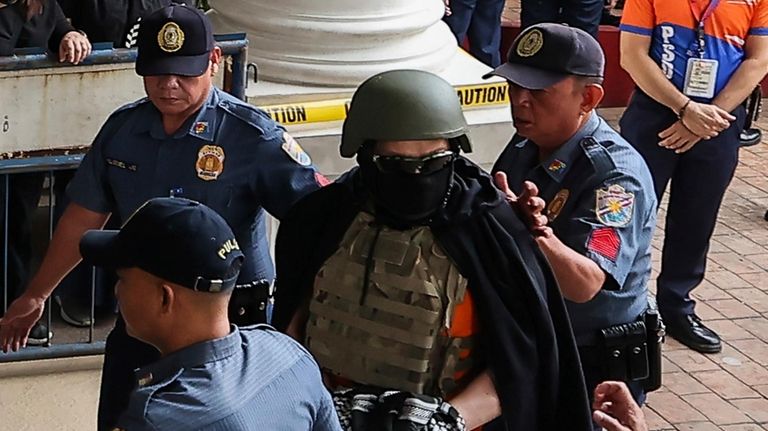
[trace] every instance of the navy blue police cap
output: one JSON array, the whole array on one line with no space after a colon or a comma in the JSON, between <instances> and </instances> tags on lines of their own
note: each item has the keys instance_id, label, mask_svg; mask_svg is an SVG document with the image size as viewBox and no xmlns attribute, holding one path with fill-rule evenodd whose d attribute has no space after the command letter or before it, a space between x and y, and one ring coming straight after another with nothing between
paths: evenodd
<instances>
[{"instance_id":1,"label":"navy blue police cap","mask_svg":"<svg viewBox=\"0 0 768 431\"><path fill-rule=\"evenodd\" d=\"M192 76L201 76L209 67L209 56L214 47L213 29L210 21L204 13L195 7L181 4L172 4L152 12L143 18L140 24L137 44L138 50L136 65L136 73L142 76L169 75Z\"/></svg>"},{"instance_id":2,"label":"navy blue police cap","mask_svg":"<svg viewBox=\"0 0 768 431\"><path fill-rule=\"evenodd\" d=\"M482 77L486 79L493 76L503 77L514 84L527 89L536 90L547 88L570 76L594 77L602 78L604 74L605 62L604 52L597 41L588 32L562 24L542 23L526 28L516 37L508 53L508 61Z\"/></svg>"},{"instance_id":3,"label":"navy blue police cap","mask_svg":"<svg viewBox=\"0 0 768 431\"><path fill-rule=\"evenodd\" d=\"M222 217L213 210L203 204L183 198L155 198L148 201L131 216L120 230L88 230L80 241L80 251L85 261L97 266L113 269L138 268L165 280L197 291L216 292L229 290L234 287L244 256L240 250L231 229Z\"/></svg>"}]
</instances>

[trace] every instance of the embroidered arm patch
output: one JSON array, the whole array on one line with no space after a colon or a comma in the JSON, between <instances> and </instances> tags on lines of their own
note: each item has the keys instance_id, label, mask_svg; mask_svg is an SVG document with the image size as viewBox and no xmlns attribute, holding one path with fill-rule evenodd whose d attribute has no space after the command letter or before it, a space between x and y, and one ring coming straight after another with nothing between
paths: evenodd
<instances>
[{"instance_id":1,"label":"embroidered arm patch","mask_svg":"<svg viewBox=\"0 0 768 431\"><path fill-rule=\"evenodd\" d=\"M621 239L615 228L606 227L602 228L599 228L591 232L588 242L587 249L608 259L613 262L615 262L619 253L621 245Z\"/></svg>"}]
</instances>

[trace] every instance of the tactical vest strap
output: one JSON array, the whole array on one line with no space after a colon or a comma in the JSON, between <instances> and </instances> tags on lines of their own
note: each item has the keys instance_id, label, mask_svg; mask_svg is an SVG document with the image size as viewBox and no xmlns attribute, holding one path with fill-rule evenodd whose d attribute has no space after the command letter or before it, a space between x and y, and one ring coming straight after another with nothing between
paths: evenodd
<instances>
[{"instance_id":1,"label":"tactical vest strap","mask_svg":"<svg viewBox=\"0 0 768 431\"><path fill-rule=\"evenodd\" d=\"M435 340L434 336L415 334L411 331L398 329L384 323L376 322L354 316L350 314L342 312L333 307L322 303L312 302L310 306L310 313L314 313L331 319L343 325L359 328L374 335L400 341L404 343L426 349L431 349L434 345Z\"/></svg>"},{"instance_id":2,"label":"tactical vest strap","mask_svg":"<svg viewBox=\"0 0 768 431\"><path fill-rule=\"evenodd\" d=\"M407 304L389 298L396 297L393 291L395 289L385 285L378 285L375 287L386 294L386 296L369 296L365 299L365 303L368 307L412 319L434 327L436 322L440 319L440 312L431 310L421 309L417 309ZM352 283L344 282L338 283L349 276L338 274L336 270L326 270L322 277L339 284L333 290L333 294L346 301L352 304L357 304L360 298L361 292L359 288L355 288Z\"/></svg>"},{"instance_id":3,"label":"tactical vest strap","mask_svg":"<svg viewBox=\"0 0 768 431\"><path fill-rule=\"evenodd\" d=\"M418 227L404 231L371 224L373 217L362 211L350 225L336 252L328 259L316 275L306 331L305 344L315 357L321 367L331 373L360 384L380 386L384 388L440 396L447 395L442 389L453 385L452 380L472 368L474 354L469 354L476 325L464 322L468 318L475 322L471 302L463 303L467 292L467 281L439 245L428 227ZM451 334L456 307L460 304L461 329L460 336Z\"/></svg>"},{"instance_id":4,"label":"tactical vest strap","mask_svg":"<svg viewBox=\"0 0 768 431\"><path fill-rule=\"evenodd\" d=\"M328 346L334 344L335 340L334 336L326 333L313 336L313 343L318 343L318 354L326 355L322 346L325 346L328 356L333 356L337 356L343 360L351 355L356 355L375 360L379 360L404 369L410 371L418 373L424 373L429 371L429 359L416 359L407 357L398 352L386 347L374 347L362 341L353 340L349 340L342 346L335 346L334 351L332 355Z\"/></svg>"}]
</instances>

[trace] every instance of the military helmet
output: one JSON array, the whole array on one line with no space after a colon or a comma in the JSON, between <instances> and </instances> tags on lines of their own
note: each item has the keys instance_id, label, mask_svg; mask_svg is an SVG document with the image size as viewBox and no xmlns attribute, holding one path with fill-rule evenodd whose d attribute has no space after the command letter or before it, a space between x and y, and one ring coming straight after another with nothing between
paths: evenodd
<instances>
[{"instance_id":1,"label":"military helmet","mask_svg":"<svg viewBox=\"0 0 768 431\"><path fill-rule=\"evenodd\" d=\"M415 70L395 70L378 74L370 78L360 85L354 94L343 128L340 152L343 157L353 157L366 141L447 139L456 141L464 152L471 152L471 145L467 135L468 129L456 91L450 84L438 76L428 72Z\"/></svg>"}]
</instances>

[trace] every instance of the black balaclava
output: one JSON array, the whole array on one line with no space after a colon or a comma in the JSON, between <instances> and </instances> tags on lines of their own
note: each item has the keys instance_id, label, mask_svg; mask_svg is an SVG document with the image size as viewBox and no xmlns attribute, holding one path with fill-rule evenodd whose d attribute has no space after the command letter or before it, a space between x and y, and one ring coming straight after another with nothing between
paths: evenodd
<instances>
[{"instance_id":1,"label":"black balaclava","mask_svg":"<svg viewBox=\"0 0 768 431\"><path fill-rule=\"evenodd\" d=\"M372 143L367 143L358 153L357 159L363 183L370 192L375 208L377 219L384 224L397 228L409 227L428 223L431 216L438 210L444 207L449 195L454 173L454 162L452 161L440 170L426 174L411 174L404 172L381 172L373 161Z\"/></svg>"}]
</instances>

